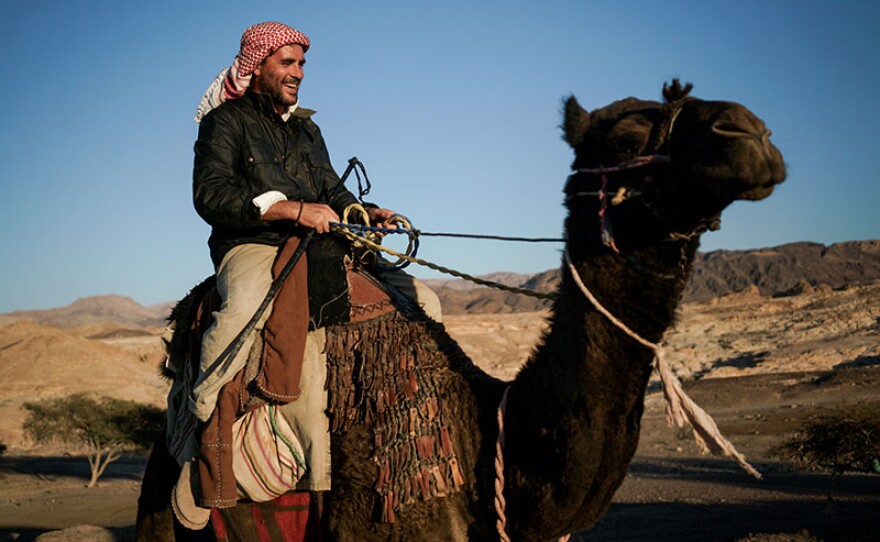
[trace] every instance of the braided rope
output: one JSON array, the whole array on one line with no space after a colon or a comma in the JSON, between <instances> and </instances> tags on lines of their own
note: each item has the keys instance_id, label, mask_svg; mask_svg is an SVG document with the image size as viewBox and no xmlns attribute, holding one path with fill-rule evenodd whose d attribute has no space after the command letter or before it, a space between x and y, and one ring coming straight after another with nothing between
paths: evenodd
<instances>
[{"instance_id":1,"label":"braided rope","mask_svg":"<svg viewBox=\"0 0 880 542\"><path fill-rule=\"evenodd\" d=\"M496 439L494 467L495 473L495 495L494 500L496 515L496 530L499 536L500 542L510 542L510 539L506 532L507 519L505 511L506 507L506 501L503 494L505 480L504 477L504 468L503 451L505 444L504 417L506 409L509 390L511 386L507 386L497 409L497 413L498 435ZM567 534L557 538L555 542L567 542L571 535Z\"/></svg>"},{"instance_id":2,"label":"braided rope","mask_svg":"<svg viewBox=\"0 0 880 542\"><path fill-rule=\"evenodd\" d=\"M554 294L542 293L527 289L505 285L500 283L483 279L442 266L417 257L413 257L385 247L358 235L349 230L352 225L334 223L330 226L332 232L364 245L373 250L384 252L403 260L430 268L436 271L473 282L480 285L541 299L548 299L552 300L558 297ZM382 228L376 228L359 226L355 229L360 229L382 231ZM394 233L394 229L388 229L386 233Z\"/></svg>"},{"instance_id":3,"label":"braided rope","mask_svg":"<svg viewBox=\"0 0 880 542\"><path fill-rule=\"evenodd\" d=\"M408 239L408 245L404 254L415 257L419 248L419 231L412 229L408 218L397 213L389 219L388 223L401 225L394 228L371 226L365 210L363 218L367 225L347 223L349 209L356 206L362 208L357 204L351 204L346 208L343 218L343 222L330 222L331 228L337 227L357 233L357 240L352 242L355 247L364 246L364 239L377 243L381 238L381 234L406 234ZM390 264L378 264L381 269L402 269L408 266L410 262L398 256L398 260Z\"/></svg>"},{"instance_id":4,"label":"braided rope","mask_svg":"<svg viewBox=\"0 0 880 542\"><path fill-rule=\"evenodd\" d=\"M497 415L498 433L496 441L494 466L495 472L495 494L494 501L497 519L496 520L496 528L501 542L510 542L506 529L507 518L505 513L506 503L503 493L504 485L504 469L503 450L505 442L503 418L506 408L508 394L510 387L509 385L505 390L497 410Z\"/></svg>"},{"instance_id":5,"label":"braided rope","mask_svg":"<svg viewBox=\"0 0 880 542\"><path fill-rule=\"evenodd\" d=\"M347 206L344 210L341 218L343 224L349 225L349 217L352 212L357 212L369 229L363 230L363 235L361 236L369 239L375 239L375 235L373 228L369 226L370 219L366 210L360 203L354 203ZM361 242L355 241L353 246L358 247L363 246Z\"/></svg>"}]
</instances>

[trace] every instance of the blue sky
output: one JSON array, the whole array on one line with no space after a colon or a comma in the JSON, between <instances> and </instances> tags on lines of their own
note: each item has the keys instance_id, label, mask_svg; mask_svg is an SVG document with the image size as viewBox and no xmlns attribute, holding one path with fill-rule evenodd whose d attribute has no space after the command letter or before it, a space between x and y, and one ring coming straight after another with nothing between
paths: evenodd
<instances>
[{"instance_id":1,"label":"blue sky","mask_svg":"<svg viewBox=\"0 0 880 542\"><path fill-rule=\"evenodd\" d=\"M0 26L0 51L6 68L0 92L5 109L0 130L0 247L0 312L63 306L80 297L111 293L127 295L146 305L175 300L212 271L206 243L209 230L193 211L191 201L192 144L198 131L193 118L198 100L213 77L235 57L241 32L252 23L279 19L312 38L300 102L314 109L339 172L351 155L362 159L375 186L369 199L404 213L423 231L559 237L562 223L561 190L572 156L559 131L561 99L573 93L588 110L627 96L658 100L662 83L676 77L694 83L696 97L741 101L766 121L789 166L789 179L769 201L736 203L725 213L721 231L704 235L702 250L759 248L797 241L833 242L880 237L878 142L880 70L880 3L869 1L517 1L225 2L112 2L7 2ZM497 271L538 272L559 265L559 246L424 238L420 256L475 275ZM418 276L433 277L436 273L413 269Z\"/></svg>"}]
</instances>

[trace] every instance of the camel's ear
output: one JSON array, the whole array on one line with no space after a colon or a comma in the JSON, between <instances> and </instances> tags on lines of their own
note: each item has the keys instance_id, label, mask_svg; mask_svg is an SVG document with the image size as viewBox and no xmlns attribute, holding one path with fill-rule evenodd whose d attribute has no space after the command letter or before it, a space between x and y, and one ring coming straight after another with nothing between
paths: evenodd
<instances>
[{"instance_id":1,"label":"camel's ear","mask_svg":"<svg viewBox=\"0 0 880 542\"><path fill-rule=\"evenodd\" d=\"M570 96L565 102L564 107L564 119L563 124L564 138L572 148L576 148L583 140L590 123L590 114L580 106L574 96Z\"/></svg>"}]
</instances>

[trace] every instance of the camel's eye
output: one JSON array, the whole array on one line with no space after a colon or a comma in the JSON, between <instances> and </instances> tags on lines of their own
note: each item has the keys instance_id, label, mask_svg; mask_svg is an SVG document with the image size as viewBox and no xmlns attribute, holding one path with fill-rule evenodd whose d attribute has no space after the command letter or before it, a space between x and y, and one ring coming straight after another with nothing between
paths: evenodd
<instances>
[{"instance_id":1,"label":"camel's eye","mask_svg":"<svg viewBox=\"0 0 880 542\"><path fill-rule=\"evenodd\" d=\"M614 125L609 135L609 143L612 148L612 152L616 155L617 161L621 161L634 158L643 152L647 145L651 134L652 124L647 118L641 115L631 115L623 118Z\"/></svg>"}]
</instances>

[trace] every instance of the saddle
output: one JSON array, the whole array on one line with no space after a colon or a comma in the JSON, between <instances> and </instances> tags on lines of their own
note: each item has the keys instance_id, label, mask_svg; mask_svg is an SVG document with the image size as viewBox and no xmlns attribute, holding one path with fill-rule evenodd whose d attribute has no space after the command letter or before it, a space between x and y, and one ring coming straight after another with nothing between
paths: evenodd
<instances>
[{"instance_id":1,"label":"saddle","mask_svg":"<svg viewBox=\"0 0 880 542\"><path fill-rule=\"evenodd\" d=\"M305 331L324 327L327 333L327 382L331 436L344 433L355 424L365 424L373 430L374 449L371 458L376 465L377 521L394 522L396 510L418 499L425 500L458 491L464 482L447 424L443 420L437 380L448 367L448 352L437 346L432 329L443 326L427 318L414 302L370 273L370 261L354 257L348 244L327 236L307 251L307 265L297 265L279 292L271 314L250 355L259 358L257 374L243 370L221 390L216 413L199 432L202 450L199 467L202 505L226 509L238 503L235 484L221 482L235 479L231 456L232 424L245 413L263 405L297 400ZM211 315L220 302L211 278L196 287L171 313L178 329L169 346L170 357L185 346L187 363L177 369L177 379L183 374L194 382L197 375L201 335L211 323ZM296 249L296 239L281 249L274 269L276 276ZM308 311L303 311L303 300L308 298ZM453 354L462 355L455 345ZM211 453L204 454L206 442Z\"/></svg>"}]
</instances>

